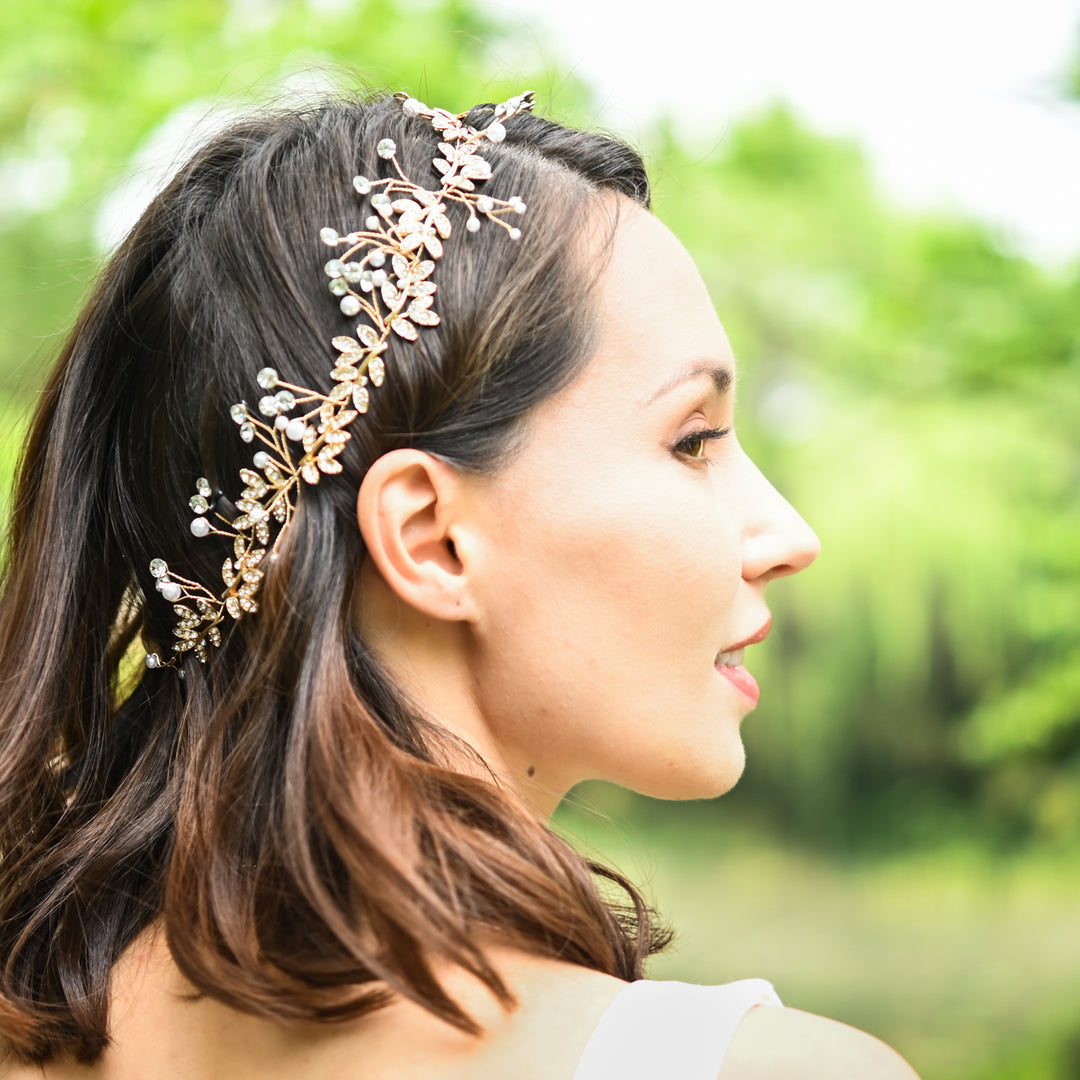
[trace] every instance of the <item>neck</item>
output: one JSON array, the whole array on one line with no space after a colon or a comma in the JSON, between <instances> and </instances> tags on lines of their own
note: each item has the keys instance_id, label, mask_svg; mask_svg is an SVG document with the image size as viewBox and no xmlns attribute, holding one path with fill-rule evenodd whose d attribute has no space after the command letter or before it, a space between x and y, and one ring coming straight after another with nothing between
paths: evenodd
<instances>
[{"instance_id":1,"label":"neck","mask_svg":"<svg viewBox=\"0 0 1080 1080\"><path fill-rule=\"evenodd\" d=\"M453 769L495 783L519 797L537 819L547 821L571 784L559 784L537 774L536 766L519 747L498 736L486 721L474 690L474 672L469 660L471 649L469 624L462 622L444 622L421 614L398 598L369 561L363 566L353 613L354 623L396 685L421 714L439 725L461 743L459 755L446 764Z\"/></svg>"}]
</instances>

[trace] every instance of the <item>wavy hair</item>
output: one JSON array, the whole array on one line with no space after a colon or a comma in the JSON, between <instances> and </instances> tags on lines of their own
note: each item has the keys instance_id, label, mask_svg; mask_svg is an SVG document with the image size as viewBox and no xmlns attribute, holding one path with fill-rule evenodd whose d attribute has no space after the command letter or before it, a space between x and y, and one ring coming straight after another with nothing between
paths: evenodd
<instances>
[{"instance_id":1,"label":"wavy hair","mask_svg":"<svg viewBox=\"0 0 1080 1080\"><path fill-rule=\"evenodd\" d=\"M48 381L28 437L17 483L0 600L0 1035L17 1059L42 1063L62 1054L93 1063L108 1045L108 979L114 963L143 929L160 923L177 965L198 991L265 1018L330 1020L359 1016L402 994L466 1032L480 1029L434 978L429 958L443 957L480 977L507 1007L514 1000L477 943L481 936L632 980L668 938L629 881L578 854L497 785L459 769L461 746L405 698L349 619L352 595L365 552L354 514L357 490L370 462L396 447L419 447L466 471L495 470L512 450L531 408L572 380L590 354L589 260L567 255L613 192L648 206L648 182L639 156L615 140L524 115L508 121L505 142L484 148L495 172L485 189L497 198L522 193L530 205L525 236L516 244L492 227L465 238L464 218L439 267L440 326L389 348L386 380L345 450L343 474L303 491L299 513L262 589L260 615L231 625L205 666L186 653L179 668L139 673L131 657L170 641L173 612L154 589L147 563L153 553L190 579L215 581L227 551L218 537L192 542L186 506L196 475L229 493L248 457L227 409L252 392L255 371L271 365L288 381L326 390L342 316L326 290L319 227L357 218L353 174L381 175L375 143L392 136L409 177L430 175L437 135L390 99L342 102L248 119L208 142L153 202L104 270Z\"/></svg>"}]
</instances>

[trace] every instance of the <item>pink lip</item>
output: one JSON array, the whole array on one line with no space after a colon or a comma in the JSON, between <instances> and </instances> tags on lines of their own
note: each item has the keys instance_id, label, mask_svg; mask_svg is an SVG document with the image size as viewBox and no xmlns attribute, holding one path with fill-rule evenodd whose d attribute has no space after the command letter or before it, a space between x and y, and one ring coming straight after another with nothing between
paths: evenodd
<instances>
[{"instance_id":1,"label":"pink lip","mask_svg":"<svg viewBox=\"0 0 1080 1080\"><path fill-rule=\"evenodd\" d=\"M744 666L730 667L723 665L717 665L716 670L722 674L736 689L750 701L752 705L756 705L760 696L760 689L758 683Z\"/></svg>"},{"instance_id":2,"label":"pink lip","mask_svg":"<svg viewBox=\"0 0 1080 1080\"><path fill-rule=\"evenodd\" d=\"M760 697L760 686L744 665L733 667L717 663L716 670L721 674L755 707ZM771 615L759 630L749 637L722 650L722 652L731 652L763 641L771 630Z\"/></svg>"},{"instance_id":3,"label":"pink lip","mask_svg":"<svg viewBox=\"0 0 1080 1080\"><path fill-rule=\"evenodd\" d=\"M760 629L748 638L724 648L721 652L732 652L744 647L759 643L765 639L771 630L772 620L771 614Z\"/></svg>"}]
</instances>

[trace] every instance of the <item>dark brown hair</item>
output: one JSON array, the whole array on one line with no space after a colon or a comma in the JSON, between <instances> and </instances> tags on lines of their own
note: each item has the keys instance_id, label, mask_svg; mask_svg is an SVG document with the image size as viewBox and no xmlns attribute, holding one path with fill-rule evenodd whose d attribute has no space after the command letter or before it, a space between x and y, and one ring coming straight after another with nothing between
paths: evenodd
<instances>
[{"instance_id":1,"label":"dark brown hair","mask_svg":"<svg viewBox=\"0 0 1080 1080\"><path fill-rule=\"evenodd\" d=\"M64 1053L92 1063L108 1044L108 978L113 964L140 931L160 919L175 960L196 989L248 1012L275 1018L333 1019L361 1015L401 993L467 1032L478 1028L434 980L427 958L445 957L481 977L507 1005L513 1000L477 945L480 935L632 980L667 939L629 881L577 854L497 786L453 767L462 752L439 723L407 702L349 621L350 601L364 552L354 510L359 483L372 460L395 447L416 446L468 471L498 469L533 406L572 380L589 353L588 266L579 240L612 191L647 206L648 183L638 155L616 141L524 115L508 121L505 142L487 147L493 196L522 195L530 206L518 244L493 226L467 236L461 218L438 271L440 326L390 348L387 379L343 455L344 473L302 493L300 514L263 587L259 615L233 624L205 666L187 654L180 668L140 673L131 660L145 645L166 653L175 616L153 587L147 560L158 554L184 576L212 583L227 552L215 539L192 540L187 505L197 475L234 498L237 472L251 456L228 416L229 405L255 394L254 372L272 365L290 382L329 389L330 339L345 323L326 287L319 227L350 225L364 211L350 178L387 174L374 145L391 136L407 176L431 178L437 138L428 124L386 100L338 103L247 120L207 144L155 200L108 265L52 373L29 434L16 491L0 606L0 1032L17 1058L41 1063ZM617 903L597 876L626 890ZM482 125L491 112L479 107L469 118Z\"/></svg>"}]
</instances>

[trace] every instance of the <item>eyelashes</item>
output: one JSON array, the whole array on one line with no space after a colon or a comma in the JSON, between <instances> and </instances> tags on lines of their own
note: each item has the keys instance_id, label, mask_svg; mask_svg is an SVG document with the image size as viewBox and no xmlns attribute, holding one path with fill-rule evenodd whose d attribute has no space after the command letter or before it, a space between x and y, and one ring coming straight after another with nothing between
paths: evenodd
<instances>
[{"instance_id":1,"label":"eyelashes","mask_svg":"<svg viewBox=\"0 0 1080 1080\"><path fill-rule=\"evenodd\" d=\"M728 435L732 429L728 428L706 429L692 432L679 441L675 446L675 452L691 458L700 459L704 458L706 444L711 441L721 439Z\"/></svg>"}]
</instances>

